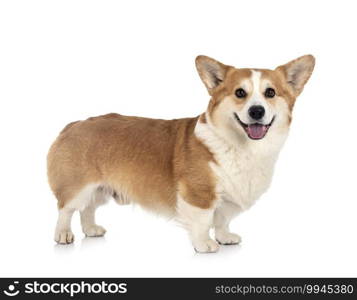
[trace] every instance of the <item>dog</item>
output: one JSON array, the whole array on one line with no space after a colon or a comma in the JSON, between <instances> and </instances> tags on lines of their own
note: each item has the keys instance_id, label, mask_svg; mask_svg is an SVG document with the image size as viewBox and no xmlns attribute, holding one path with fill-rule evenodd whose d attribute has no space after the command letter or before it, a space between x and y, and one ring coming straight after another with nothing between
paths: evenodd
<instances>
[{"instance_id":1,"label":"dog","mask_svg":"<svg viewBox=\"0 0 357 300\"><path fill-rule=\"evenodd\" d=\"M127 116L112 113L71 123L64 128L50 148L47 159L49 184L58 201L58 219L55 231L55 242L62 244L73 243L74 236L71 230L71 219L74 212L79 210L83 233L89 237L103 236L107 230L95 223L96 208L112 198L120 205L135 203L147 209L177 220L187 230L194 249L201 253L217 252L219 244L228 245L240 243L242 237L229 231L229 224L234 217L251 206L268 188L271 182L275 162L287 136L291 122L293 108L297 97L302 91L314 68L315 60L312 55L305 55L272 70L264 69L235 68L206 56L197 56L196 68L211 97L206 111L197 117L166 120ZM214 228L215 240L210 237L210 228Z\"/></svg>"}]
</instances>

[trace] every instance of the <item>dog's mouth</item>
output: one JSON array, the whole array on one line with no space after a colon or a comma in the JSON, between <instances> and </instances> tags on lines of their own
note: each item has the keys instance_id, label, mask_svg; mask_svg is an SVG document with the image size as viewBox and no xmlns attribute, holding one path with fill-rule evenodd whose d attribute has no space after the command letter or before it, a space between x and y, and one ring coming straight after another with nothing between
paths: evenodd
<instances>
[{"instance_id":1,"label":"dog's mouth","mask_svg":"<svg viewBox=\"0 0 357 300\"><path fill-rule=\"evenodd\" d=\"M269 124L254 123L252 124L246 124L240 120L240 119L236 113L234 113L235 118L245 131L247 133L248 137L254 140L258 140L264 138L275 119L275 115Z\"/></svg>"}]
</instances>

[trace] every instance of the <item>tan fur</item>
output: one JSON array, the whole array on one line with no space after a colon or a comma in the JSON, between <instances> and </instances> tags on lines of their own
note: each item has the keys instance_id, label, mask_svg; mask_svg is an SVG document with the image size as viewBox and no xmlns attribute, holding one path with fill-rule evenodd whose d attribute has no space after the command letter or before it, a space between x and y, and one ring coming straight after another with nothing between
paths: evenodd
<instances>
[{"instance_id":1,"label":"tan fur","mask_svg":"<svg viewBox=\"0 0 357 300\"><path fill-rule=\"evenodd\" d=\"M202 177L202 172L208 173L208 162L214 159L207 149L193 134L194 126L199 118L192 118L173 120L156 120L147 118L129 117L116 114L109 114L82 121L72 123L66 126L50 149L48 156L48 176L50 185L58 200L59 209L63 207L86 185L90 183L98 183L110 187L115 191L127 193L131 199L148 208L174 210L176 202L176 194L179 189L186 199L199 207L208 208L215 196L213 179L209 177Z\"/></svg>"}]
</instances>

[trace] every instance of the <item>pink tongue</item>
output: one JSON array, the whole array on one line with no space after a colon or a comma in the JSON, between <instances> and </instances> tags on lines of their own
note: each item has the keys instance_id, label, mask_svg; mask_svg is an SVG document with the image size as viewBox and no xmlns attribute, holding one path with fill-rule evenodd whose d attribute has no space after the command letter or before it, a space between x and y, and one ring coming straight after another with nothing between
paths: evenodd
<instances>
[{"instance_id":1,"label":"pink tongue","mask_svg":"<svg viewBox=\"0 0 357 300\"><path fill-rule=\"evenodd\" d=\"M259 124L252 124L248 126L247 129L246 129L249 136L254 139L259 139L263 138L268 128L267 126Z\"/></svg>"}]
</instances>

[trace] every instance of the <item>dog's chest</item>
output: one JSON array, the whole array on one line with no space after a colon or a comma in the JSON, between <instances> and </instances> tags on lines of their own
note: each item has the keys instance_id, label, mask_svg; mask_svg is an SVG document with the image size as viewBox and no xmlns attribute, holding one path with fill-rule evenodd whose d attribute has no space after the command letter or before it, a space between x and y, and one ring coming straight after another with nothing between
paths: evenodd
<instances>
[{"instance_id":1,"label":"dog's chest","mask_svg":"<svg viewBox=\"0 0 357 300\"><path fill-rule=\"evenodd\" d=\"M210 165L217 179L216 191L223 200L227 200L235 203L241 207L241 209L247 209L266 191L270 184L273 172L273 169L275 158L262 155L258 153L253 153L248 150L240 151L234 148L221 152L216 152L215 157L216 162L211 162Z\"/></svg>"}]
</instances>

